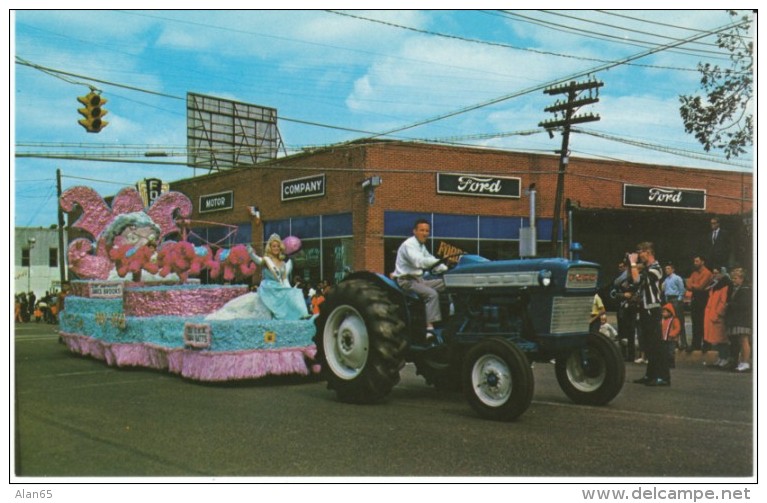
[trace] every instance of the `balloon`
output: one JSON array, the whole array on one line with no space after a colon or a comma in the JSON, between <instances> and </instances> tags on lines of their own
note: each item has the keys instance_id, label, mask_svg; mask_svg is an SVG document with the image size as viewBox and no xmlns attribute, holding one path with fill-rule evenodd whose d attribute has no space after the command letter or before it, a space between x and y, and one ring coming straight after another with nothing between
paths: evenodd
<instances>
[{"instance_id":1,"label":"balloon","mask_svg":"<svg viewBox=\"0 0 767 503\"><path fill-rule=\"evenodd\" d=\"M301 241L298 237L294 236L289 236L284 238L282 242L285 247L285 255L291 255L295 253L300 250L302 245Z\"/></svg>"}]
</instances>

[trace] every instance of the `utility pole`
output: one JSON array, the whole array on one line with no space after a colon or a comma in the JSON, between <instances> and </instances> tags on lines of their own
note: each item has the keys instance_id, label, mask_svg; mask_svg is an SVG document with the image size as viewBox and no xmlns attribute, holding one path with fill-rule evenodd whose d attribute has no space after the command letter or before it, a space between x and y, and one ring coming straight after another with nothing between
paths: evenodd
<instances>
[{"instance_id":1,"label":"utility pole","mask_svg":"<svg viewBox=\"0 0 767 503\"><path fill-rule=\"evenodd\" d=\"M60 203L62 193L61 170L57 168L56 172L57 180L57 204L58 226L58 250L60 274L60 284L63 291L63 286L66 281L65 253L64 248L64 218Z\"/></svg>"},{"instance_id":2,"label":"utility pole","mask_svg":"<svg viewBox=\"0 0 767 503\"><path fill-rule=\"evenodd\" d=\"M565 255L559 248L559 228L562 217L562 211L564 195L565 170L569 162L569 139L571 125L601 120L599 116L593 114L575 115L576 111L582 106L599 102L598 89L605 84L592 79L585 82L578 83L574 81L545 89L543 93L551 95L567 94L567 101L563 102L559 100L552 106L545 108L544 111L555 113L555 119L541 122L537 125L546 129L550 137L554 138L553 129L563 127L558 175L553 218L551 242L552 253L556 256L561 256ZM580 94L588 89L588 97L579 98Z\"/></svg>"}]
</instances>

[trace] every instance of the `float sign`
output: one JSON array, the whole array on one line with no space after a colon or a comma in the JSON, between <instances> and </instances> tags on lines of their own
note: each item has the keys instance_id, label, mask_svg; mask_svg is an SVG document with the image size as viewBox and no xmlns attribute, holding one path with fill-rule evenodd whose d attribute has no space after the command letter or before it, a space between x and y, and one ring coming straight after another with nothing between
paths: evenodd
<instances>
[{"instance_id":1,"label":"float sign","mask_svg":"<svg viewBox=\"0 0 767 503\"><path fill-rule=\"evenodd\" d=\"M516 177L507 177L480 175L437 173L437 192L440 194L448 194L472 196L486 197L521 198L521 179Z\"/></svg>"},{"instance_id":2,"label":"float sign","mask_svg":"<svg viewBox=\"0 0 767 503\"><path fill-rule=\"evenodd\" d=\"M706 191L704 190L671 188L665 187L641 186L624 184L624 189L623 202L624 206L681 209L702 210L706 210Z\"/></svg>"},{"instance_id":3,"label":"float sign","mask_svg":"<svg viewBox=\"0 0 767 503\"><path fill-rule=\"evenodd\" d=\"M95 281L93 282L87 282L88 288L88 297L92 298L111 299L123 297L123 282L108 282L110 281L100 282Z\"/></svg>"},{"instance_id":4,"label":"float sign","mask_svg":"<svg viewBox=\"0 0 767 503\"><path fill-rule=\"evenodd\" d=\"M298 199L317 197L321 197L325 195L325 174L282 181L281 190L281 200L286 201Z\"/></svg>"},{"instance_id":5,"label":"float sign","mask_svg":"<svg viewBox=\"0 0 767 503\"><path fill-rule=\"evenodd\" d=\"M233 191L222 192L213 194L200 196L199 203L199 213L213 212L214 211L229 210L233 208Z\"/></svg>"},{"instance_id":6,"label":"float sign","mask_svg":"<svg viewBox=\"0 0 767 503\"><path fill-rule=\"evenodd\" d=\"M184 334L183 334L185 346L197 349L206 349L211 347L211 328L209 324L205 324L185 323L184 326Z\"/></svg>"}]
</instances>

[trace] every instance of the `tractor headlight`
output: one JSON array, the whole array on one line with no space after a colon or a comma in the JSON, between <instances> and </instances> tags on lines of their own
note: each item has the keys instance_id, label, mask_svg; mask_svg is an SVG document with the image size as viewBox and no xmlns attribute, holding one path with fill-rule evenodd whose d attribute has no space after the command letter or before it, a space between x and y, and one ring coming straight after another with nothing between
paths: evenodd
<instances>
[{"instance_id":1,"label":"tractor headlight","mask_svg":"<svg viewBox=\"0 0 767 503\"><path fill-rule=\"evenodd\" d=\"M552 272L548 270L541 270L538 275L538 281L540 285L544 287L548 287L552 282Z\"/></svg>"}]
</instances>

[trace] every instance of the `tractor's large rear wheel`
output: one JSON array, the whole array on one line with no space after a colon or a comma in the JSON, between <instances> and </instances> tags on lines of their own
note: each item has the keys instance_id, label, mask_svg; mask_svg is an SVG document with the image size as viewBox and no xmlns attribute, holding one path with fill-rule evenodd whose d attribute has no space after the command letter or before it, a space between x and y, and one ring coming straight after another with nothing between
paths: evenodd
<instances>
[{"instance_id":1,"label":"tractor's large rear wheel","mask_svg":"<svg viewBox=\"0 0 767 503\"><path fill-rule=\"evenodd\" d=\"M468 352L463 364L463 388L465 397L474 410L483 418L500 421L513 421L526 411L531 403L534 389L534 379L530 365L525 354L514 344L502 338L493 338L479 343Z\"/></svg>"},{"instance_id":2,"label":"tractor's large rear wheel","mask_svg":"<svg viewBox=\"0 0 767 503\"><path fill-rule=\"evenodd\" d=\"M585 405L605 405L618 395L622 388L625 380L625 364L619 348L612 340L600 333L593 333L589 335L587 345L583 348L577 349L566 355L557 358L555 368L557 380L564 393L575 403Z\"/></svg>"},{"instance_id":3,"label":"tractor's large rear wheel","mask_svg":"<svg viewBox=\"0 0 767 503\"><path fill-rule=\"evenodd\" d=\"M399 371L405 365L404 354L407 344L404 332L404 323L397 317L398 307L388 296L383 287L363 279L353 279L341 283L332 289L321 306L321 312L316 321L317 332L314 339L317 347L317 358L329 388L334 390L341 401L353 403L372 403L384 398L399 381Z\"/></svg>"}]
</instances>

